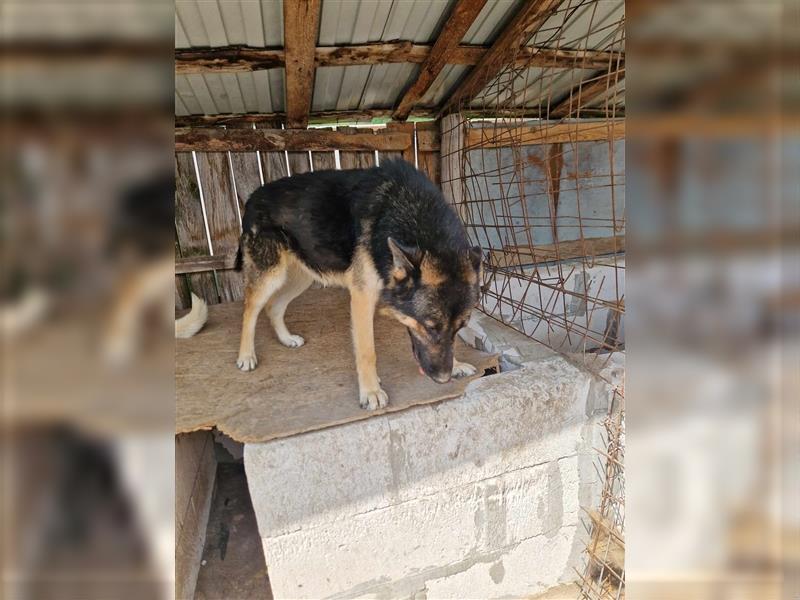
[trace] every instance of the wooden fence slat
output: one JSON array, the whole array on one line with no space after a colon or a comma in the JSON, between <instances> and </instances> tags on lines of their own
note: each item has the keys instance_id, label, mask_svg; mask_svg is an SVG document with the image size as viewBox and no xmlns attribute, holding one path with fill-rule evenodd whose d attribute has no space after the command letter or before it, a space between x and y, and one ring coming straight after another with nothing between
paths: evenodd
<instances>
[{"instance_id":1,"label":"wooden fence slat","mask_svg":"<svg viewBox=\"0 0 800 600\"><path fill-rule=\"evenodd\" d=\"M198 186L191 153L176 153L175 158L176 187L175 204L175 224L177 241L182 258L208 255L209 251ZM199 273L186 276L190 290L210 304L219 302L219 296L213 273Z\"/></svg>"},{"instance_id":2,"label":"wooden fence slat","mask_svg":"<svg viewBox=\"0 0 800 600\"><path fill-rule=\"evenodd\" d=\"M335 152L312 152L312 159L314 171L332 170L336 170L335 157Z\"/></svg>"},{"instance_id":3,"label":"wooden fence slat","mask_svg":"<svg viewBox=\"0 0 800 600\"><path fill-rule=\"evenodd\" d=\"M288 175L286 155L283 151L261 151L260 153L265 184L282 178ZM281 120L275 120L273 121L264 121L256 126L257 129L281 129Z\"/></svg>"},{"instance_id":4,"label":"wooden fence slat","mask_svg":"<svg viewBox=\"0 0 800 600\"><path fill-rule=\"evenodd\" d=\"M440 186L441 181L440 168L440 156L438 152L418 152L418 161L419 169L425 173L437 187Z\"/></svg>"},{"instance_id":5,"label":"wooden fence slat","mask_svg":"<svg viewBox=\"0 0 800 600\"><path fill-rule=\"evenodd\" d=\"M295 175L308 172L311 170L307 151L301 152L288 152L289 167L292 175Z\"/></svg>"},{"instance_id":6,"label":"wooden fence slat","mask_svg":"<svg viewBox=\"0 0 800 600\"><path fill-rule=\"evenodd\" d=\"M215 254L224 254L237 250L241 229L236 207L236 200L232 185L227 157L226 153L197 153L198 170L204 197L209 230ZM239 300L243 298L244 287L241 274L229 271L216 273L220 297L223 302Z\"/></svg>"},{"instance_id":7,"label":"wooden fence slat","mask_svg":"<svg viewBox=\"0 0 800 600\"><path fill-rule=\"evenodd\" d=\"M244 207L251 194L261 185L261 181L259 172L258 155L254 152L249 152L245 153L230 153L230 159L239 210L239 215L243 215L244 211Z\"/></svg>"},{"instance_id":8,"label":"wooden fence slat","mask_svg":"<svg viewBox=\"0 0 800 600\"><path fill-rule=\"evenodd\" d=\"M353 169L370 168L375 166L375 155L374 151L340 151L340 164L342 169ZM352 135L359 132L359 128L347 127L339 127L337 131L346 135Z\"/></svg>"}]
</instances>

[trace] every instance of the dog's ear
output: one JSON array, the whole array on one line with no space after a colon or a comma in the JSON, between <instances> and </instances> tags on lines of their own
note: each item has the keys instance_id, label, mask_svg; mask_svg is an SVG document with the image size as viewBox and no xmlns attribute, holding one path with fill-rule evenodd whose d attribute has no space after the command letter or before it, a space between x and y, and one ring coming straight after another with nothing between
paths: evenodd
<instances>
[{"instance_id":1,"label":"dog's ear","mask_svg":"<svg viewBox=\"0 0 800 600\"><path fill-rule=\"evenodd\" d=\"M468 251L468 256L473 268L477 271L479 270L483 256L482 250L480 246L473 246Z\"/></svg>"},{"instance_id":2,"label":"dog's ear","mask_svg":"<svg viewBox=\"0 0 800 600\"><path fill-rule=\"evenodd\" d=\"M393 258L393 263L392 276L398 281L405 279L418 267L422 259L422 252L419 248L406 246L395 241L392 237L388 237L387 242Z\"/></svg>"}]
</instances>

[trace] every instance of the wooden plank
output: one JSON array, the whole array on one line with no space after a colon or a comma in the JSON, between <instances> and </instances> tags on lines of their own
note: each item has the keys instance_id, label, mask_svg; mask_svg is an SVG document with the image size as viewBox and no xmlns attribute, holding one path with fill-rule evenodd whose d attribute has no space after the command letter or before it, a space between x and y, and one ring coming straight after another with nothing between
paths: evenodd
<instances>
[{"instance_id":1,"label":"wooden plank","mask_svg":"<svg viewBox=\"0 0 800 600\"><path fill-rule=\"evenodd\" d=\"M496 267L508 267L524 265L532 265L574 259L590 258L600 256L625 252L625 235L616 235L615 236L595 238L586 238L582 240L562 241L557 244L537 245L533 247L525 246L504 246L502 250L494 250L490 252L489 264Z\"/></svg>"},{"instance_id":2,"label":"wooden plank","mask_svg":"<svg viewBox=\"0 0 800 600\"><path fill-rule=\"evenodd\" d=\"M311 107L315 70L315 49L320 17L321 0L293 0L283 3L284 23L286 109L286 126L293 129L306 127Z\"/></svg>"},{"instance_id":3,"label":"wooden plank","mask_svg":"<svg viewBox=\"0 0 800 600\"><path fill-rule=\"evenodd\" d=\"M285 113L278 112L274 113L258 113L203 115L190 115L176 116L174 120L176 128L193 127L210 127L222 125L256 124L260 125L277 120L281 122L285 119ZM371 122L376 119L385 121L391 117L392 109L370 109L366 110L324 111L310 112L309 122L319 124L330 124L360 122ZM436 109L419 108L412 111L411 117L428 118L435 117Z\"/></svg>"},{"instance_id":4,"label":"wooden plank","mask_svg":"<svg viewBox=\"0 0 800 600\"><path fill-rule=\"evenodd\" d=\"M262 185L259 164L259 158L257 152L231 152L229 155L231 170L238 204L239 214L243 215L244 211L244 207L251 194ZM243 124L241 125L234 125L231 127L253 128Z\"/></svg>"},{"instance_id":5,"label":"wooden plank","mask_svg":"<svg viewBox=\"0 0 800 600\"><path fill-rule=\"evenodd\" d=\"M235 152L250 151L292 151L309 150L313 151L356 150L402 151L413 145L413 137L406 132L382 131L371 131L349 135L336 131L321 130L273 129L227 129L205 128L177 128L175 132L175 148L177 152L194 151L222 152L227 151Z\"/></svg>"},{"instance_id":6,"label":"wooden plank","mask_svg":"<svg viewBox=\"0 0 800 600\"><path fill-rule=\"evenodd\" d=\"M196 154L200 181L202 188L212 246L215 254L227 254L238 249L241 227L236 206L237 200L233 190L227 154L210 152ZM216 272L220 301L227 302L242 299L244 292L243 280L239 273L231 272Z\"/></svg>"},{"instance_id":7,"label":"wooden plank","mask_svg":"<svg viewBox=\"0 0 800 600\"><path fill-rule=\"evenodd\" d=\"M340 164L342 169L355 169L370 168L375 166L375 155L374 151L364 152L344 151L340 151ZM359 133L360 129L349 127L339 127L338 132L343 135L354 135Z\"/></svg>"},{"instance_id":8,"label":"wooden plank","mask_svg":"<svg viewBox=\"0 0 800 600\"><path fill-rule=\"evenodd\" d=\"M471 127L467 129L466 140L466 150L496 148L525 145L584 142L585 141L601 141L621 139L625 138L625 119L598 122L580 122L545 124L530 126L492 127Z\"/></svg>"},{"instance_id":9,"label":"wooden plank","mask_svg":"<svg viewBox=\"0 0 800 600\"><path fill-rule=\"evenodd\" d=\"M295 175L303 173L310 172L311 170L308 153L307 151L303 152L288 152L288 157L290 173L291 175Z\"/></svg>"},{"instance_id":10,"label":"wooden plank","mask_svg":"<svg viewBox=\"0 0 800 600\"><path fill-rule=\"evenodd\" d=\"M235 262L236 252L229 252L229 253L210 256L197 256L177 259L175 269L176 274L183 274L196 273L214 270L228 270L234 268Z\"/></svg>"},{"instance_id":11,"label":"wooden plank","mask_svg":"<svg viewBox=\"0 0 800 600\"><path fill-rule=\"evenodd\" d=\"M460 211L464 209L463 186L463 172L462 161L464 157L464 147L466 123L462 122L458 114L450 114L440 119L441 139L441 185L444 196L450 205ZM460 213L464 221L465 215Z\"/></svg>"},{"instance_id":12,"label":"wooden plank","mask_svg":"<svg viewBox=\"0 0 800 600\"><path fill-rule=\"evenodd\" d=\"M285 67L285 57L283 48L259 48L244 46L224 46L226 47L175 49L175 74L184 74L214 72L223 73L250 72L260 70ZM351 66L398 63L423 64L429 62L437 45L416 44L411 41L396 41L396 42L316 47L314 60L316 66ZM518 51L515 60L516 66L568 68L603 69L621 53L591 50L571 50L523 46ZM481 61L490 48L476 45L459 45L457 40L443 57L445 64L473 66Z\"/></svg>"},{"instance_id":13,"label":"wooden plank","mask_svg":"<svg viewBox=\"0 0 800 600\"><path fill-rule=\"evenodd\" d=\"M286 157L286 153L282 151L275 151L269 152L261 151L260 153L264 183L268 183L282 178L288 176L288 169ZM282 126L282 121L272 120L254 126L259 129L278 129Z\"/></svg>"},{"instance_id":14,"label":"wooden plank","mask_svg":"<svg viewBox=\"0 0 800 600\"><path fill-rule=\"evenodd\" d=\"M263 361L253 372L243 373L234 367L242 310L242 303L226 303L210 308L206 327L193 338L176 340L175 363L176 397L176 433L215 427L240 442L260 442L356 420L375 417L376 413L360 409L351 342L349 296L344 289L309 289L289 305L286 316L288 328L309 340L302 348L289 349L277 342L266 314L259 317L255 339L256 351ZM406 328L392 318L378 314L375 318L374 330L378 359L377 364L383 387L389 395L389 406L378 413L402 410L414 405L434 402L461 395L469 382L497 364L497 357L480 352L457 340L455 350L457 358L477 366L478 372L474 377L455 379L440 385L420 375L409 345Z\"/></svg>"},{"instance_id":15,"label":"wooden plank","mask_svg":"<svg viewBox=\"0 0 800 600\"><path fill-rule=\"evenodd\" d=\"M520 10L505 28L489 50L444 103L441 115L458 109L461 104L465 104L483 90L502 70L514 62L522 46L556 10L563 0L531 0L522 5Z\"/></svg>"},{"instance_id":16,"label":"wooden plank","mask_svg":"<svg viewBox=\"0 0 800 600\"><path fill-rule=\"evenodd\" d=\"M283 49L237 47L229 47L194 49L175 49L175 74L181 74L211 72L244 72L283 67L285 63Z\"/></svg>"},{"instance_id":17,"label":"wooden plank","mask_svg":"<svg viewBox=\"0 0 800 600\"><path fill-rule=\"evenodd\" d=\"M333 152L315 152L311 154L314 172L326 170L336 170L335 153Z\"/></svg>"},{"instance_id":18,"label":"wooden plank","mask_svg":"<svg viewBox=\"0 0 800 600\"><path fill-rule=\"evenodd\" d=\"M440 186L441 185L440 162L440 156L438 152L418 152L418 159L419 169L423 171L431 180L435 185Z\"/></svg>"},{"instance_id":19,"label":"wooden plank","mask_svg":"<svg viewBox=\"0 0 800 600\"><path fill-rule=\"evenodd\" d=\"M175 221L176 235L182 259L208 255L209 251L197 180L191 153L176 153L175 159L176 194L175 199ZM188 285L193 292L210 304L219 302L219 296L213 272L187 276Z\"/></svg>"},{"instance_id":20,"label":"wooden plank","mask_svg":"<svg viewBox=\"0 0 800 600\"><path fill-rule=\"evenodd\" d=\"M437 77L448 63L449 57L460 42L486 3L486 0L457 0L435 42L428 57L421 66L419 74L416 80L406 91L400 100L393 115L394 119L405 120L414 106L423 97Z\"/></svg>"},{"instance_id":21,"label":"wooden plank","mask_svg":"<svg viewBox=\"0 0 800 600\"><path fill-rule=\"evenodd\" d=\"M564 99L550 108L549 114L550 118L561 118L577 115L582 107L605 94L625 78L625 67L622 63L620 66L609 71L597 75L587 82L582 82L571 90Z\"/></svg>"}]
</instances>

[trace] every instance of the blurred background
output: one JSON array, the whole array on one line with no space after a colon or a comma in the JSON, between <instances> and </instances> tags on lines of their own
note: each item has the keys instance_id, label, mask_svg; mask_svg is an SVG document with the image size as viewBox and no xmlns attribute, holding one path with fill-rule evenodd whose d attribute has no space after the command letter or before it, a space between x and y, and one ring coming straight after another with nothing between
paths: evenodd
<instances>
[{"instance_id":1,"label":"blurred background","mask_svg":"<svg viewBox=\"0 0 800 600\"><path fill-rule=\"evenodd\" d=\"M173 452L174 436L173 347L173 65L174 5L170 2L47 2L11 0L1 3L2 45L0 96L2 119L2 277L0 285L0 318L3 340L3 369L0 522L3 584L1 598L156 598L172 596L174 551Z\"/></svg>"},{"instance_id":2,"label":"blurred background","mask_svg":"<svg viewBox=\"0 0 800 600\"><path fill-rule=\"evenodd\" d=\"M800 201L799 37L798 4L768 0L632 1L627 3L627 323L626 436L627 594L633 598L796 598L800 592L800 497ZM2 108L2 275L0 293L3 374L0 509L3 598L132 598L173 596L173 252L173 3L141 0L101 3L6 0L1 6L2 42L0 101Z\"/></svg>"}]
</instances>

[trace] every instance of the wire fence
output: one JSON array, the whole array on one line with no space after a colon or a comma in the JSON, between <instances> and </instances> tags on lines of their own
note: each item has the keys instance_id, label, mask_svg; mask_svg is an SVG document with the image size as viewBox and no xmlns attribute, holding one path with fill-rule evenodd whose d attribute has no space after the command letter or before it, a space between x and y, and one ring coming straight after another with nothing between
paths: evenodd
<instances>
[{"instance_id":1,"label":"wire fence","mask_svg":"<svg viewBox=\"0 0 800 600\"><path fill-rule=\"evenodd\" d=\"M596 449L603 488L598 507L586 507L587 542L585 568L580 574L581 599L624 597L624 378L612 381L608 373L624 354L625 272L624 48L625 26L624 3L592 0L568 0L560 3L514 57L504 56L500 72L478 95L462 101L442 122L442 189L458 211L472 240L485 251L482 312L565 355L614 385L615 398L604 425L605 448ZM547 47L551 65L538 49Z\"/></svg>"}]
</instances>

